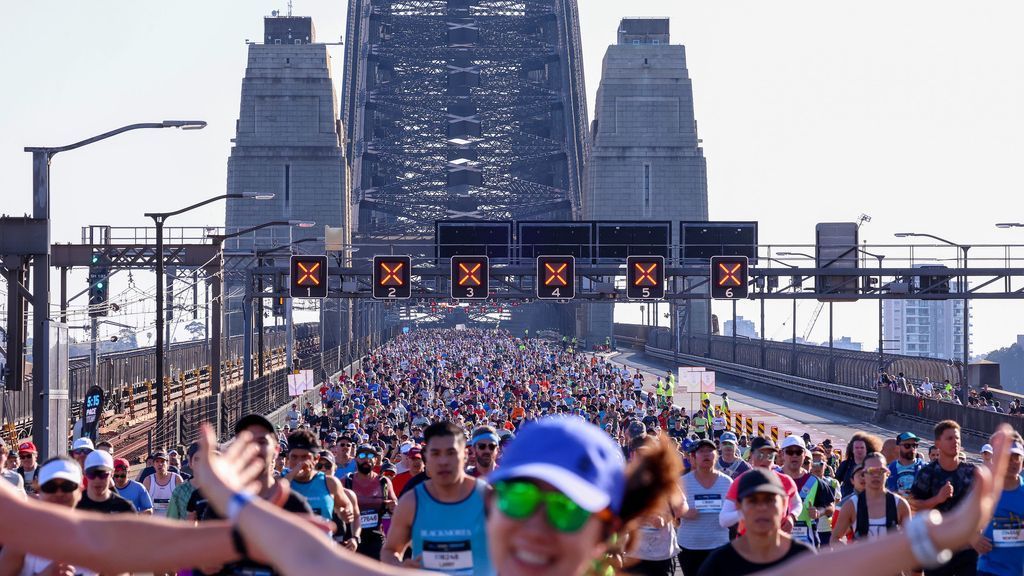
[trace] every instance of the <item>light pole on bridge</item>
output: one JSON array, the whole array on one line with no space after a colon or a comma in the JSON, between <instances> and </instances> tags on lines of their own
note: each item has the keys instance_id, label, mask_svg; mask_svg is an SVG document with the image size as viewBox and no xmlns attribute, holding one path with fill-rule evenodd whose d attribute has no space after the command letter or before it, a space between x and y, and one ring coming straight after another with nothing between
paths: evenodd
<instances>
[{"instance_id":1,"label":"light pole on bridge","mask_svg":"<svg viewBox=\"0 0 1024 576\"><path fill-rule=\"evenodd\" d=\"M962 268L964 272L961 277L959 289L963 295L962 342L962 359L964 366L960 398L962 403L966 408L969 398L969 366L970 362L969 349L970 317L968 291L968 252L971 246L959 244L937 236L926 233L903 232L894 234L897 238L916 237L922 237L929 238L950 246L958 248L962 253Z\"/></svg>"}]
</instances>

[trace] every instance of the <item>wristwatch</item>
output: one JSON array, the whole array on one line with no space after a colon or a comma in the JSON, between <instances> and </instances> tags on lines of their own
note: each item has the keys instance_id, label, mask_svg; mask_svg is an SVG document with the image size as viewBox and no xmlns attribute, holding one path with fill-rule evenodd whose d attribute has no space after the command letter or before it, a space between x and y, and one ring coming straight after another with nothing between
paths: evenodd
<instances>
[{"instance_id":1,"label":"wristwatch","mask_svg":"<svg viewBox=\"0 0 1024 576\"><path fill-rule=\"evenodd\" d=\"M236 492L231 497L228 503L227 510L227 519L233 524L237 524L238 517L243 509L253 500L254 496L252 493L246 492Z\"/></svg>"}]
</instances>

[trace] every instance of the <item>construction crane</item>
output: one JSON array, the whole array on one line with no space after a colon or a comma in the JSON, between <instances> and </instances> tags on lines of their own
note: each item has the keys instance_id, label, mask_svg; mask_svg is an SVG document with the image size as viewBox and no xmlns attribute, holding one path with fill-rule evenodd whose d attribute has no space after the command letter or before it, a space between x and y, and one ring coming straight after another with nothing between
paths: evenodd
<instances>
[{"instance_id":1,"label":"construction crane","mask_svg":"<svg viewBox=\"0 0 1024 576\"><path fill-rule=\"evenodd\" d=\"M810 335L813 329L825 303L823 302L819 302L814 311L812 315L808 325L803 335L803 339L805 342L809 340Z\"/></svg>"}]
</instances>

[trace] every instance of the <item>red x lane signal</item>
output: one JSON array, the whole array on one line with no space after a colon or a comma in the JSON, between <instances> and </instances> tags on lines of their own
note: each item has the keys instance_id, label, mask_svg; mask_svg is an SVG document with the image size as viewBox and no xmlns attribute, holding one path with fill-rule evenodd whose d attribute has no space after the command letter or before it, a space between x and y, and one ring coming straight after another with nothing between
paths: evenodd
<instances>
[{"instance_id":1,"label":"red x lane signal","mask_svg":"<svg viewBox=\"0 0 1024 576\"><path fill-rule=\"evenodd\" d=\"M411 258L407 256L375 256L373 263L373 297L377 299L406 299L411 297Z\"/></svg>"},{"instance_id":2,"label":"red x lane signal","mask_svg":"<svg viewBox=\"0 0 1024 576\"><path fill-rule=\"evenodd\" d=\"M290 260L290 295L295 298L323 298L327 296L328 260L326 255L293 255Z\"/></svg>"},{"instance_id":3,"label":"red x lane signal","mask_svg":"<svg viewBox=\"0 0 1024 576\"><path fill-rule=\"evenodd\" d=\"M631 299L646 300L663 299L665 294L664 256L628 256L627 261L627 297Z\"/></svg>"},{"instance_id":4,"label":"red x lane signal","mask_svg":"<svg viewBox=\"0 0 1024 576\"><path fill-rule=\"evenodd\" d=\"M537 298L542 299L571 299L575 297L575 260L573 256L537 256Z\"/></svg>"},{"instance_id":5,"label":"red x lane signal","mask_svg":"<svg viewBox=\"0 0 1024 576\"><path fill-rule=\"evenodd\" d=\"M711 294L713 299L742 299L748 297L748 285L749 281L748 258L740 256L717 256L711 258Z\"/></svg>"},{"instance_id":6,"label":"red x lane signal","mask_svg":"<svg viewBox=\"0 0 1024 576\"><path fill-rule=\"evenodd\" d=\"M451 261L451 296L455 299L487 299L489 287L489 261L487 256L452 256Z\"/></svg>"}]
</instances>

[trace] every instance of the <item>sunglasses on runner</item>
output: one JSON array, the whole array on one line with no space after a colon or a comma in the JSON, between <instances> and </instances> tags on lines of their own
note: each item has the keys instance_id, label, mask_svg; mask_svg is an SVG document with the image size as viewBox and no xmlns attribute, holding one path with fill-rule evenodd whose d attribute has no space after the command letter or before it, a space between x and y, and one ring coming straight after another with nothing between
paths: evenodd
<instances>
[{"instance_id":1,"label":"sunglasses on runner","mask_svg":"<svg viewBox=\"0 0 1024 576\"><path fill-rule=\"evenodd\" d=\"M869 467L864 469L864 473L875 476L879 475L883 475L889 471L884 467L876 466L874 467Z\"/></svg>"},{"instance_id":2,"label":"sunglasses on runner","mask_svg":"<svg viewBox=\"0 0 1024 576\"><path fill-rule=\"evenodd\" d=\"M900 446L905 449L917 449L919 445L918 443L905 443Z\"/></svg>"},{"instance_id":3,"label":"sunglasses on runner","mask_svg":"<svg viewBox=\"0 0 1024 576\"><path fill-rule=\"evenodd\" d=\"M372 453L371 453L362 452L357 454L357 458L360 459L372 459L376 457L376 454Z\"/></svg>"},{"instance_id":4,"label":"sunglasses on runner","mask_svg":"<svg viewBox=\"0 0 1024 576\"><path fill-rule=\"evenodd\" d=\"M804 451L802 449L798 448L785 449L784 454L790 456L798 456L803 455Z\"/></svg>"},{"instance_id":5,"label":"sunglasses on runner","mask_svg":"<svg viewBox=\"0 0 1024 576\"><path fill-rule=\"evenodd\" d=\"M122 479L127 478L127 474L122 473L120 474L115 473L114 475L113 473L113 478L118 479Z\"/></svg>"},{"instance_id":6,"label":"sunglasses on runner","mask_svg":"<svg viewBox=\"0 0 1024 576\"><path fill-rule=\"evenodd\" d=\"M69 481L54 480L40 486L40 491L47 494L54 494L58 492L67 493L72 493L80 489L79 485Z\"/></svg>"},{"instance_id":7,"label":"sunglasses on runner","mask_svg":"<svg viewBox=\"0 0 1024 576\"><path fill-rule=\"evenodd\" d=\"M86 478L91 479L105 479L110 478L111 472L106 470L87 470L85 473Z\"/></svg>"},{"instance_id":8,"label":"sunglasses on runner","mask_svg":"<svg viewBox=\"0 0 1024 576\"><path fill-rule=\"evenodd\" d=\"M505 515L516 520L524 520L532 516L542 501L545 506L547 523L561 533L571 533L580 530L592 514L581 507L567 496L557 491L545 491L529 481L513 481L497 482L494 487L498 509Z\"/></svg>"},{"instance_id":9,"label":"sunglasses on runner","mask_svg":"<svg viewBox=\"0 0 1024 576\"><path fill-rule=\"evenodd\" d=\"M497 447L497 445L493 443L479 443L475 445L475 449L494 451Z\"/></svg>"},{"instance_id":10,"label":"sunglasses on runner","mask_svg":"<svg viewBox=\"0 0 1024 576\"><path fill-rule=\"evenodd\" d=\"M330 463L326 463L324 464L317 464L315 468L320 471L328 471L334 468L333 467Z\"/></svg>"}]
</instances>

